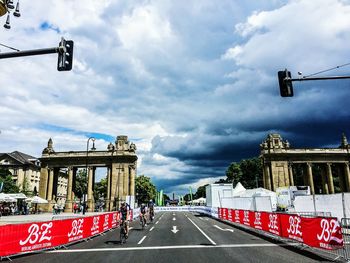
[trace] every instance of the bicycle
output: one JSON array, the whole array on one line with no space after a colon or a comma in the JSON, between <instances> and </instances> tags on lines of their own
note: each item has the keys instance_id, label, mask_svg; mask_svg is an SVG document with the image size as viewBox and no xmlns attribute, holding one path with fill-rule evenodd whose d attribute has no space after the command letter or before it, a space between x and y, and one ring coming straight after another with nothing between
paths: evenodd
<instances>
[{"instance_id":1,"label":"bicycle","mask_svg":"<svg viewBox=\"0 0 350 263\"><path fill-rule=\"evenodd\" d=\"M154 217L154 212L150 211L149 215L150 223L153 223Z\"/></svg>"},{"instance_id":2,"label":"bicycle","mask_svg":"<svg viewBox=\"0 0 350 263\"><path fill-rule=\"evenodd\" d=\"M127 226L127 222L124 220L123 220L120 226L120 242L121 244L126 243L126 239L128 238L127 233L127 229L126 231Z\"/></svg>"}]
</instances>

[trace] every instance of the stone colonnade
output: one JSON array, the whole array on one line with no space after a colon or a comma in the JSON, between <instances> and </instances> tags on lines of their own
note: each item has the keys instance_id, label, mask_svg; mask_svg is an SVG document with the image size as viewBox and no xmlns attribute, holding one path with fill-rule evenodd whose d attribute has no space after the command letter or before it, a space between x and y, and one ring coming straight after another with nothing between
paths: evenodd
<instances>
[{"instance_id":1,"label":"stone colonnade","mask_svg":"<svg viewBox=\"0 0 350 263\"><path fill-rule=\"evenodd\" d=\"M135 187L136 165L114 163L107 167L107 196L105 197L106 209L110 211L114 210L117 205L118 207L121 201L126 201L126 196L135 196ZM55 190L57 183L55 183L58 171L64 167L57 168L45 167L41 169L41 181L39 191L39 195L49 202L47 211L52 211L52 206L54 202ZM72 212L74 200L73 185L75 182L77 171L79 167L70 166L67 167L68 179L66 200L65 207L65 212ZM88 211L93 211L95 201L93 197L93 191L95 178L96 166L88 166L87 191L87 199Z\"/></svg>"},{"instance_id":2,"label":"stone colonnade","mask_svg":"<svg viewBox=\"0 0 350 263\"><path fill-rule=\"evenodd\" d=\"M329 163L331 162L324 163L316 162L318 163L306 162L303 163L299 162L297 164L301 164L304 168L306 172L304 174L304 184L310 186L311 194L315 194L315 180L321 180L322 189L322 193L327 194L331 194L335 193L333 173L333 169L338 169L339 181L339 185L342 192L350 192L350 177L349 162L345 162ZM295 185L295 179L293 173L293 163L285 161L273 161L271 162L265 162L263 165L263 178L264 188L274 191L279 187L290 186ZM312 168L313 165L318 165L321 171L320 178L315 178Z\"/></svg>"},{"instance_id":3,"label":"stone colonnade","mask_svg":"<svg viewBox=\"0 0 350 263\"><path fill-rule=\"evenodd\" d=\"M43 151L42 157L40 158L41 164L41 170L39 192L39 196L45 199L49 202L45 209L52 212L52 207L54 196L57 195L57 180L59 172L63 169L67 171L68 176L67 191L65 207L65 211L70 212L72 211L74 199L73 189L78 168L87 169L87 193L85 193L87 197L85 201L87 201L88 211L93 211L95 201L93 195L96 167L107 167L107 194L104 198L107 211L113 211L118 207L122 201L126 201L127 196L135 196L135 182L137 162L136 149L135 144L129 142L126 136L118 136L114 145L110 143L106 151L97 151L94 149L85 151L55 152L53 148L53 143L51 138L48 142L48 146Z\"/></svg>"}]
</instances>

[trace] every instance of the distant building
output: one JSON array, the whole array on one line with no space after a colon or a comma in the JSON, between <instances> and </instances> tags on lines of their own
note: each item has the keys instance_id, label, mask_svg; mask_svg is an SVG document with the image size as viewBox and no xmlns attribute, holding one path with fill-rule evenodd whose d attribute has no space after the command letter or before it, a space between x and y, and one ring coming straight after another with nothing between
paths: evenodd
<instances>
[{"instance_id":1,"label":"distant building","mask_svg":"<svg viewBox=\"0 0 350 263\"><path fill-rule=\"evenodd\" d=\"M31 194L38 193L39 191L40 175L40 171L41 167L39 159L30 155L17 151L9 153L0 153L0 167L7 169L12 174L12 178L21 191L25 190ZM64 204L66 198L67 188L67 181L68 181L66 172L61 171L58 178L57 183L57 192L56 201L60 204Z\"/></svg>"},{"instance_id":2,"label":"distant building","mask_svg":"<svg viewBox=\"0 0 350 263\"><path fill-rule=\"evenodd\" d=\"M22 191L26 183L28 188L26 191L34 192L35 189L38 193L39 188L40 174L40 163L38 158L29 155L18 151L15 151L11 153L0 153L0 167L4 168L9 170L12 175L13 180L19 188Z\"/></svg>"}]
</instances>

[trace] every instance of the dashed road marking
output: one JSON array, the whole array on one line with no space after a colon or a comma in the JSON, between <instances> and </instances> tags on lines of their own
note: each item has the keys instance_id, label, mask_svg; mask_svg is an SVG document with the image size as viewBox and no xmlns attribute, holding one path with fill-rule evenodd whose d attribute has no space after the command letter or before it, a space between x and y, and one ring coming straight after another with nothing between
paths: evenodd
<instances>
[{"instance_id":1,"label":"dashed road marking","mask_svg":"<svg viewBox=\"0 0 350 263\"><path fill-rule=\"evenodd\" d=\"M138 243L139 246L142 242L143 242L146 237L145 235Z\"/></svg>"},{"instance_id":2,"label":"dashed road marking","mask_svg":"<svg viewBox=\"0 0 350 263\"><path fill-rule=\"evenodd\" d=\"M151 232L154 228L154 225L149 231Z\"/></svg>"}]
</instances>

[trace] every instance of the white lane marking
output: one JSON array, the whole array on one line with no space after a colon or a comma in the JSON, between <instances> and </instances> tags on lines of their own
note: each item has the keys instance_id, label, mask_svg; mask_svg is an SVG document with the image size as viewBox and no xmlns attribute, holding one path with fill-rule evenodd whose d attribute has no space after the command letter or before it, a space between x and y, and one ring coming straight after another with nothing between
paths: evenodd
<instances>
[{"instance_id":1,"label":"white lane marking","mask_svg":"<svg viewBox=\"0 0 350 263\"><path fill-rule=\"evenodd\" d=\"M270 243L266 243L258 244L260 243L256 243L254 244L226 244L213 246L203 245L192 245L170 246L165 246L143 247L133 247L111 248L102 248L80 249L65 249L59 250L45 251L43 252L44 254L49 253L70 253L93 252L98 252L115 251L119 251L142 250L157 250L162 249L160 250L173 249L192 249L197 248L201 249L218 248L233 248L256 247L284 247L295 246L296 244L297 243L274 244Z\"/></svg>"},{"instance_id":2,"label":"white lane marking","mask_svg":"<svg viewBox=\"0 0 350 263\"><path fill-rule=\"evenodd\" d=\"M138 243L139 246L142 242L143 242L146 237L145 235Z\"/></svg>"},{"instance_id":3,"label":"white lane marking","mask_svg":"<svg viewBox=\"0 0 350 263\"><path fill-rule=\"evenodd\" d=\"M154 224L158 224L159 223L159 219L158 221Z\"/></svg>"},{"instance_id":4,"label":"white lane marking","mask_svg":"<svg viewBox=\"0 0 350 263\"><path fill-rule=\"evenodd\" d=\"M173 216L175 216L175 213L173 213Z\"/></svg>"},{"instance_id":5,"label":"white lane marking","mask_svg":"<svg viewBox=\"0 0 350 263\"><path fill-rule=\"evenodd\" d=\"M235 230L226 228L224 229L216 225L213 226L221 230L222 231L229 231L233 233L234 231Z\"/></svg>"},{"instance_id":6,"label":"white lane marking","mask_svg":"<svg viewBox=\"0 0 350 263\"><path fill-rule=\"evenodd\" d=\"M202 229L201 229L188 217L187 216L188 221L189 219L190 221L203 235L214 245L216 245L216 243L206 234L205 233Z\"/></svg>"},{"instance_id":7,"label":"white lane marking","mask_svg":"<svg viewBox=\"0 0 350 263\"><path fill-rule=\"evenodd\" d=\"M173 226L173 229L171 230L175 235L179 230L177 228L177 226Z\"/></svg>"},{"instance_id":8,"label":"white lane marking","mask_svg":"<svg viewBox=\"0 0 350 263\"><path fill-rule=\"evenodd\" d=\"M174 217L173 220L174 221L177 219Z\"/></svg>"},{"instance_id":9,"label":"white lane marking","mask_svg":"<svg viewBox=\"0 0 350 263\"><path fill-rule=\"evenodd\" d=\"M151 232L154 228L154 225L149 231Z\"/></svg>"}]
</instances>

